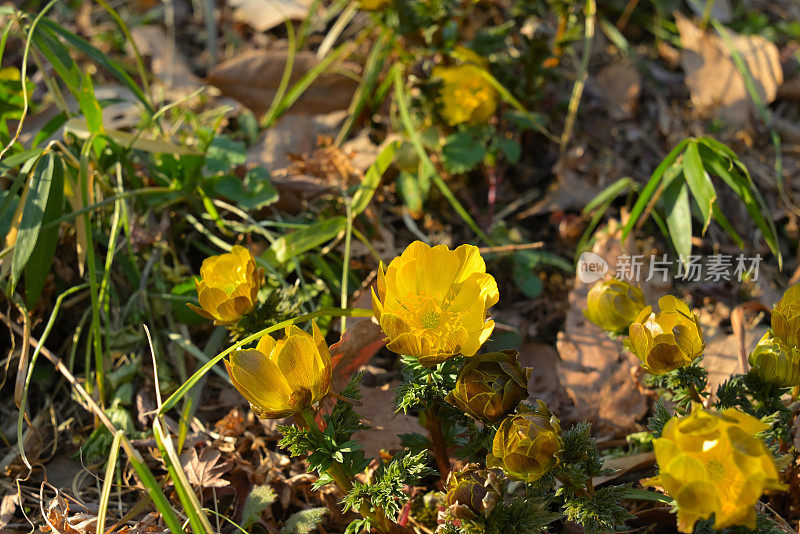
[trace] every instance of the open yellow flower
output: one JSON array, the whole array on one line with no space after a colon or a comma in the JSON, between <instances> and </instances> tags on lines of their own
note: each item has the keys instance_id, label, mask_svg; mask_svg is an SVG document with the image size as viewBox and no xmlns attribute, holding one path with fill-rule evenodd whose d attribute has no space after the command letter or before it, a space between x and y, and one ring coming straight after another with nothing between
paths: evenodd
<instances>
[{"instance_id":1,"label":"open yellow flower","mask_svg":"<svg viewBox=\"0 0 800 534\"><path fill-rule=\"evenodd\" d=\"M261 337L255 349L234 351L225 362L228 373L236 389L249 401L254 412L261 418L276 419L287 417L310 407L328 394L332 375L331 360L328 347L316 323L312 323L313 336L295 326L286 327L285 338L277 341L267 334Z\"/></svg>"},{"instance_id":2,"label":"open yellow flower","mask_svg":"<svg viewBox=\"0 0 800 534\"><path fill-rule=\"evenodd\" d=\"M382 262L378 271L377 292L372 291L373 310L376 318L389 339L387 348L393 352L418 358L422 365L434 365L456 355L473 356L494 330L494 321L487 319L487 309L498 302L499 294L495 279L488 272L476 246L462 245L452 251L443 245L431 247L417 240L409 245L399 257L392 260L386 269Z\"/></svg>"},{"instance_id":3,"label":"open yellow flower","mask_svg":"<svg viewBox=\"0 0 800 534\"><path fill-rule=\"evenodd\" d=\"M203 261L200 271L201 279L195 281L200 307L189 304L189 307L199 314L214 321L216 325L233 325L245 315L251 312L256 305L258 292L263 282L263 270L257 268L252 252L241 246L235 244L230 253L208 257Z\"/></svg>"},{"instance_id":4,"label":"open yellow flower","mask_svg":"<svg viewBox=\"0 0 800 534\"><path fill-rule=\"evenodd\" d=\"M450 126L455 126L459 124L477 124L486 123L494 114L498 105L497 91L481 73L485 71L482 58L470 50L459 46L458 55L467 61L463 64L452 66L435 66L432 71L432 76L443 81L438 101L441 115Z\"/></svg>"},{"instance_id":5,"label":"open yellow flower","mask_svg":"<svg viewBox=\"0 0 800 534\"><path fill-rule=\"evenodd\" d=\"M686 304L673 296L667 295L659 299L660 312L654 314L651 306L644 307L629 328L629 338L625 340L625 346L642 361L642 367L648 372L655 375L661 375L678 368L688 365L704 351L704 343L698 320Z\"/></svg>"},{"instance_id":6,"label":"open yellow flower","mask_svg":"<svg viewBox=\"0 0 800 534\"><path fill-rule=\"evenodd\" d=\"M770 489L783 490L787 487L781 484L773 456L762 441L754 436L768 427L752 416L731 408L715 413L695 404L690 415L682 419L674 417L665 425L662 436L654 441L654 451L660 472L658 476L641 481L643 485L661 486L676 502L678 509L678 526L681 533L692 533L696 520L709 518L713 514L715 519L714 528L719 529L734 526L756 527L755 505L764 491Z\"/></svg>"}]
</instances>

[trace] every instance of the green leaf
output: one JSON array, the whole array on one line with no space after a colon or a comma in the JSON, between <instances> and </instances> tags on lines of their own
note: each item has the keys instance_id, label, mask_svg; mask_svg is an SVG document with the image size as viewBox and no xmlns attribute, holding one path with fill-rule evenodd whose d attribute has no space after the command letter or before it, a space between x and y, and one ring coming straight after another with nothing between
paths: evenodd
<instances>
[{"instance_id":1,"label":"green leaf","mask_svg":"<svg viewBox=\"0 0 800 534\"><path fill-rule=\"evenodd\" d=\"M293 514L287 521L285 525L281 530L281 534L309 534L319 527L328 511L326 507L319 507L302 510Z\"/></svg>"},{"instance_id":2,"label":"green leaf","mask_svg":"<svg viewBox=\"0 0 800 534\"><path fill-rule=\"evenodd\" d=\"M688 258L691 252L692 225L689 198L689 191L686 183L682 180L673 180L665 190L662 197L662 201L665 207L667 227L676 251L682 258Z\"/></svg>"},{"instance_id":3,"label":"green leaf","mask_svg":"<svg viewBox=\"0 0 800 534\"><path fill-rule=\"evenodd\" d=\"M111 73L115 77L124 85L133 92L136 97L141 101L150 114L155 113L155 110L138 84L131 78L120 64L107 56L84 39L64 28L55 22L47 18L41 19L38 27L42 29L46 28L51 31L61 35L67 42L92 59L104 70Z\"/></svg>"},{"instance_id":4,"label":"green leaf","mask_svg":"<svg viewBox=\"0 0 800 534\"><path fill-rule=\"evenodd\" d=\"M459 174L467 172L472 169L483 160L486 155L485 147L477 140L468 134L463 132L459 132L448 136L442 149L442 155L443 163L448 172L455 174Z\"/></svg>"},{"instance_id":5,"label":"green leaf","mask_svg":"<svg viewBox=\"0 0 800 534\"><path fill-rule=\"evenodd\" d=\"M599 206L605 205L630 188L634 186L634 181L629 177L623 177L608 186L595 196L584 208L582 213L587 214L589 213Z\"/></svg>"},{"instance_id":6,"label":"green leaf","mask_svg":"<svg viewBox=\"0 0 800 534\"><path fill-rule=\"evenodd\" d=\"M246 173L244 180L232 175L226 175L219 178L214 184L214 191L218 194L228 198L241 207L248 210L256 210L278 201L278 192L271 182L269 172L262 167L255 167Z\"/></svg>"},{"instance_id":7,"label":"green leaf","mask_svg":"<svg viewBox=\"0 0 800 534\"><path fill-rule=\"evenodd\" d=\"M276 240L262 256L264 260L274 264L281 265L298 256L332 239L345 229L348 220L342 216L338 216L312 224L302 229L290 233Z\"/></svg>"},{"instance_id":8,"label":"green leaf","mask_svg":"<svg viewBox=\"0 0 800 534\"><path fill-rule=\"evenodd\" d=\"M27 194L23 194L24 205L21 216L11 267L10 289L12 293L18 280L34 249L43 219L52 181L55 163L55 157L51 151L43 155L35 166Z\"/></svg>"},{"instance_id":9,"label":"green leaf","mask_svg":"<svg viewBox=\"0 0 800 534\"><path fill-rule=\"evenodd\" d=\"M25 268L25 289L27 305L30 309L38 302L47 276L50 271L57 245L59 228L57 224L43 230L39 234L33 251ZM60 158L54 162L50 191L43 217L42 224L49 223L62 215L64 202L64 173L63 162Z\"/></svg>"},{"instance_id":10,"label":"green leaf","mask_svg":"<svg viewBox=\"0 0 800 534\"><path fill-rule=\"evenodd\" d=\"M260 518L261 514L269 508L277 499L277 495L269 485L258 485L253 487L247 497L242 511L241 524L242 528L248 529Z\"/></svg>"},{"instance_id":11,"label":"green leaf","mask_svg":"<svg viewBox=\"0 0 800 534\"><path fill-rule=\"evenodd\" d=\"M703 224L701 234L705 234L711 219L711 214L712 206L716 200L717 196L710 178L706 172L699 151L697 142L693 140L687 146L684 154L682 167L685 179L700 210L703 220Z\"/></svg>"},{"instance_id":12,"label":"green leaf","mask_svg":"<svg viewBox=\"0 0 800 534\"><path fill-rule=\"evenodd\" d=\"M699 146L703 159L707 168L726 183L744 203L749 215L762 233L767 244L772 252L778 259L779 265L783 262L777 239L777 232L771 218L765 218L764 214L769 214L769 209L747 173L743 175L734 168L733 163L742 168L745 173L747 169L737 160L729 160L725 150L713 151L705 146Z\"/></svg>"},{"instance_id":13,"label":"green leaf","mask_svg":"<svg viewBox=\"0 0 800 534\"><path fill-rule=\"evenodd\" d=\"M388 144L377 157L375 161L366 172L361 183L353 196L351 209L354 217L364 211L368 205L378 186L381 178L394 159L395 152L400 144L396 141Z\"/></svg>"},{"instance_id":14,"label":"green leaf","mask_svg":"<svg viewBox=\"0 0 800 534\"><path fill-rule=\"evenodd\" d=\"M493 138L493 147L498 152L504 154L507 161L511 164L515 164L519 162L521 155L521 144L512 138L506 138L499 135Z\"/></svg>"},{"instance_id":15,"label":"green leaf","mask_svg":"<svg viewBox=\"0 0 800 534\"><path fill-rule=\"evenodd\" d=\"M206 152L206 164L205 169L206 173L210 175L229 172L233 168L243 164L247 161L247 153L244 143L233 140L223 135L215 136Z\"/></svg>"},{"instance_id":16,"label":"green leaf","mask_svg":"<svg viewBox=\"0 0 800 534\"><path fill-rule=\"evenodd\" d=\"M109 138L120 146L152 153L161 153L177 155L201 155L196 150L167 141L157 140L142 138L132 133L109 129L104 132L104 136ZM65 131L71 133L80 139L87 139L92 135L85 120L80 118L71 118L64 125Z\"/></svg>"},{"instance_id":17,"label":"green leaf","mask_svg":"<svg viewBox=\"0 0 800 534\"><path fill-rule=\"evenodd\" d=\"M659 165L653 173L642 191L633 207L629 218L623 229L621 239L624 240L633 228L641 216L656 190L666 170L672 166L689 141L687 138L677 144Z\"/></svg>"}]
</instances>

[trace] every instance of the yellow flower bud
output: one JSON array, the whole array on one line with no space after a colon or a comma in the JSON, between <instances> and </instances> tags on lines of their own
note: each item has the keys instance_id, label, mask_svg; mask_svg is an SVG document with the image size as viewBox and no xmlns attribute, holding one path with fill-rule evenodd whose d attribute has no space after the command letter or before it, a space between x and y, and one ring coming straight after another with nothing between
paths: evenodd
<instances>
[{"instance_id":1,"label":"yellow flower bud","mask_svg":"<svg viewBox=\"0 0 800 534\"><path fill-rule=\"evenodd\" d=\"M263 283L263 270L258 268L251 252L242 246L235 245L229 253L209 257L203 261L200 271L201 279L195 281L200 307L189 304L190 308L199 314L214 321L216 325L232 325L254 309L257 301L257 294Z\"/></svg>"},{"instance_id":2,"label":"yellow flower bud","mask_svg":"<svg viewBox=\"0 0 800 534\"><path fill-rule=\"evenodd\" d=\"M481 469L477 463L466 464L460 471L452 471L447 478L445 502L447 506L447 515L453 518L474 520L480 517L488 517L502 498L504 487L506 480L502 470L498 469Z\"/></svg>"},{"instance_id":3,"label":"yellow flower bud","mask_svg":"<svg viewBox=\"0 0 800 534\"><path fill-rule=\"evenodd\" d=\"M641 289L624 281L617 279L598 281L588 293L587 302L587 308L583 313L590 321L604 330L615 333L620 333L628 329L639 313L646 305Z\"/></svg>"},{"instance_id":4,"label":"yellow flower bud","mask_svg":"<svg viewBox=\"0 0 800 534\"><path fill-rule=\"evenodd\" d=\"M749 357L749 362L751 366L751 372L758 376L762 381L781 387L789 387L800 385L800 348L786 346L768 332L761 339Z\"/></svg>"},{"instance_id":5,"label":"yellow flower bud","mask_svg":"<svg viewBox=\"0 0 800 534\"><path fill-rule=\"evenodd\" d=\"M267 334L261 337L255 349L234 351L225 362L228 373L236 389L249 401L254 412L261 418L278 419L298 413L310 407L328 394L332 373L331 360L328 347L316 323L312 323L313 336L294 326L286 327L285 338L277 341Z\"/></svg>"},{"instance_id":6,"label":"yellow flower bud","mask_svg":"<svg viewBox=\"0 0 800 534\"><path fill-rule=\"evenodd\" d=\"M517 414L508 417L503 421L494 437L492 451L487 457L486 464L488 468L501 468L509 477L528 482L534 482L544 476L557 465L563 446L560 434L559 420L551 413L543 402L539 401L538 409L520 407Z\"/></svg>"},{"instance_id":7,"label":"yellow flower bud","mask_svg":"<svg viewBox=\"0 0 800 534\"><path fill-rule=\"evenodd\" d=\"M464 47L459 47L455 53L466 61L462 64L453 66L438 66L433 68L432 73L433 78L441 80L442 85L438 101L441 115L450 126L455 126L459 124L468 124L472 125L486 123L495 113L497 106L497 91L482 74L485 70L484 62L478 54Z\"/></svg>"},{"instance_id":8,"label":"yellow flower bud","mask_svg":"<svg viewBox=\"0 0 800 534\"><path fill-rule=\"evenodd\" d=\"M459 373L454 390L447 395L446 400L472 417L487 424L497 423L514 410L520 402L528 397L527 385L532 369L523 370L518 362L518 351L510 350L501 352L480 355L469 359Z\"/></svg>"},{"instance_id":9,"label":"yellow flower bud","mask_svg":"<svg viewBox=\"0 0 800 534\"><path fill-rule=\"evenodd\" d=\"M786 290L782 297L773 309L771 323L773 334L781 343L790 347L796 347L800 346L800 284L795 284Z\"/></svg>"},{"instance_id":10,"label":"yellow flower bud","mask_svg":"<svg viewBox=\"0 0 800 534\"><path fill-rule=\"evenodd\" d=\"M756 435L768 426L751 416L732 408L715 413L695 403L692 413L684 418L673 417L664 427L662 437L654 440L654 450L659 469L659 475L642 481L643 485L660 486L676 501L678 509L678 526L681 533L692 533L696 520L709 518L713 514L715 519L714 528L719 529L734 526L756 527L755 505L764 491L770 489L783 490L787 487L780 483L778 471L772 454Z\"/></svg>"},{"instance_id":11,"label":"yellow flower bud","mask_svg":"<svg viewBox=\"0 0 800 534\"><path fill-rule=\"evenodd\" d=\"M704 347L703 337L698 320L685 303L668 294L659 300L660 313L654 313L651 306L644 307L629 328L629 338L625 340L625 346L642 361L642 367L648 372L655 375L662 375L673 370L687 365L703 353Z\"/></svg>"},{"instance_id":12,"label":"yellow flower bud","mask_svg":"<svg viewBox=\"0 0 800 534\"><path fill-rule=\"evenodd\" d=\"M373 313L389 340L387 348L396 353L418 358L422 365L435 365L456 355L473 356L493 331L495 321L487 320L487 309L497 303L499 295L495 279L486 272L485 264L476 247L465 244L451 251L444 245L431 247L418 240L409 245L399 257L392 260L386 269L381 262L377 278L377 291L372 291Z\"/></svg>"}]
</instances>

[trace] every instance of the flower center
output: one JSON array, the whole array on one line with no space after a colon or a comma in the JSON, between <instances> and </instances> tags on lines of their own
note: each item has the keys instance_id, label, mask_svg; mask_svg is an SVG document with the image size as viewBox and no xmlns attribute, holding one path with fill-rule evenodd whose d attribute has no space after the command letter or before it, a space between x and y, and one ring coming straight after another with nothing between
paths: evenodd
<instances>
[{"instance_id":1,"label":"flower center","mask_svg":"<svg viewBox=\"0 0 800 534\"><path fill-rule=\"evenodd\" d=\"M420 320L422 327L426 329L434 329L438 327L440 322L440 314L436 313L437 312L431 310L423 314Z\"/></svg>"}]
</instances>

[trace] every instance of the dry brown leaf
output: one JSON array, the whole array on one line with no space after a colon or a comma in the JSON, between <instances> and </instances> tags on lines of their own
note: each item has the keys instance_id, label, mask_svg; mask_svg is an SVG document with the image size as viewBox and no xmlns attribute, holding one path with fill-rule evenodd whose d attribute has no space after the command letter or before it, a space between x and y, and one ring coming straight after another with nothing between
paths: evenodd
<instances>
[{"instance_id":1,"label":"dry brown leaf","mask_svg":"<svg viewBox=\"0 0 800 534\"><path fill-rule=\"evenodd\" d=\"M722 37L716 34L702 31L687 18L676 12L676 22L683 48L681 63L686 76L686 83L690 91L692 103L701 115L718 117L737 127L746 127L751 121L751 115L754 108L743 79L736 67L728 47ZM778 48L772 43L759 35L739 35L729 31L733 47L745 60L761 99L768 104L775 99L778 88L783 83L783 75Z\"/></svg>"},{"instance_id":2,"label":"dry brown leaf","mask_svg":"<svg viewBox=\"0 0 800 534\"><path fill-rule=\"evenodd\" d=\"M631 371L639 366L639 360L623 348L620 340L612 340L598 327L587 320L582 311L586 306L586 297L592 284L586 284L576 277L574 287L568 298L569 306L564 329L558 336L557 346L561 361L558 369L561 382L574 402L578 419L586 419L594 423L596 433L601 435L622 436L634 429L636 424L647 412L647 403L645 398L638 390ZM612 220L612 229L600 235L592 251L607 261L610 273L615 273L618 258L624 254L641 254L637 251L632 251L632 245L623 246L618 239L620 231L618 225ZM641 284L648 303L657 300L653 295L663 295L669 287L655 288L653 284ZM641 272L647 272L645 265Z\"/></svg>"},{"instance_id":3,"label":"dry brown leaf","mask_svg":"<svg viewBox=\"0 0 800 534\"><path fill-rule=\"evenodd\" d=\"M653 452L642 453L619 457L606 460L603 465L604 469L609 469L613 471L612 473L598 476L592 479L592 485L595 487L606 482L613 480L629 472L637 471L654 466L655 456Z\"/></svg>"},{"instance_id":4,"label":"dry brown leaf","mask_svg":"<svg viewBox=\"0 0 800 534\"><path fill-rule=\"evenodd\" d=\"M260 116L268 109L274 98L282 76L288 55L287 51L249 51L220 64L210 72L207 79L208 83L219 88L222 94L234 98ZM347 108L358 85L357 81L341 73L328 69L320 75L292 106L293 113L302 113L312 115L322 114ZM293 70L290 80L290 87L319 62L314 53L305 51L295 53ZM358 72L360 67L351 63L341 63L337 67Z\"/></svg>"},{"instance_id":5,"label":"dry brown leaf","mask_svg":"<svg viewBox=\"0 0 800 534\"><path fill-rule=\"evenodd\" d=\"M248 162L265 167L274 174L273 183L279 191L280 195L279 205L284 199L286 183L296 181L299 177L295 175L291 175L286 171L279 171L290 165L292 161L290 155L307 154L313 152L317 145L317 139L321 136L335 135L338 125L346 115L346 110L322 115L312 115L300 114L292 112L283 116L279 122L266 130L256 145L251 148L248 153ZM329 188L331 184L315 176L301 176L305 178L318 182L319 186L311 188L310 192L312 196L321 190Z\"/></svg>"},{"instance_id":6,"label":"dry brown leaf","mask_svg":"<svg viewBox=\"0 0 800 534\"><path fill-rule=\"evenodd\" d=\"M600 92L607 105L609 115L616 120L624 120L629 118L633 115L641 90L641 78L638 68L632 60L626 58L615 62L601 69L597 74L594 81L595 85Z\"/></svg>"},{"instance_id":7,"label":"dry brown leaf","mask_svg":"<svg viewBox=\"0 0 800 534\"><path fill-rule=\"evenodd\" d=\"M178 99L200 87L202 83L193 73L185 56L176 48L174 39L166 34L163 28L151 25L132 27L131 34L136 45L142 55L151 57L151 68L154 74L169 90L169 97Z\"/></svg>"},{"instance_id":8,"label":"dry brown leaf","mask_svg":"<svg viewBox=\"0 0 800 534\"><path fill-rule=\"evenodd\" d=\"M17 493L9 493L0 500L0 529L5 529L11 521L14 515L16 508L19 504L19 497Z\"/></svg>"},{"instance_id":9,"label":"dry brown leaf","mask_svg":"<svg viewBox=\"0 0 800 534\"><path fill-rule=\"evenodd\" d=\"M708 392L714 393L719 385L728 379L731 375L740 373L739 352L737 339L735 334L730 334L718 327L703 324L703 314L700 318L705 341L705 347L703 363L708 372ZM745 329L744 333L745 337L744 344L746 354L750 354L758 342L768 329L768 325L760 324Z\"/></svg>"},{"instance_id":10,"label":"dry brown leaf","mask_svg":"<svg viewBox=\"0 0 800 534\"><path fill-rule=\"evenodd\" d=\"M227 486L231 483L221 477L232 468L232 464L227 461L219 463L221 456L220 452L210 447L204 447L199 455L194 447L183 452L180 456L180 461L183 468L186 473L189 483L200 488L219 488Z\"/></svg>"},{"instance_id":11,"label":"dry brown leaf","mask_svg":"<svg viewBox=\"0 0 800 534\"><path fill-rule=\"evenodd\" d=\"M364 422L372 427L368 430L357 432L353 435L353 439L363 444L366 457L377 458L381 450L386 450L392 452L401 449L399 434L412 433L416 432L427 436L427 431L419 425L417 418L402 413L394 414L394 396L396 388L400 385L397 380L383 386L375 388L360 386L363 406L357 407L356 411L361 415Z\"/></svg>"},{"instance_id":12,"label":"dry brown leaf","mask_svg":"<svg viewBox=\"0 0 800 534\"><path fill-rule=\"evenodd\" d=\"M313 0L229 0L229 4L234 8L233 13L234 20L247 24L257 31L266 31L288 20L301 20L306 18Z\"/></svg>"}]
</instances>

